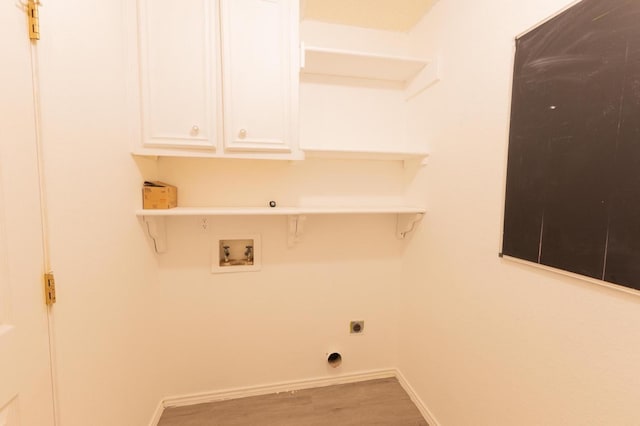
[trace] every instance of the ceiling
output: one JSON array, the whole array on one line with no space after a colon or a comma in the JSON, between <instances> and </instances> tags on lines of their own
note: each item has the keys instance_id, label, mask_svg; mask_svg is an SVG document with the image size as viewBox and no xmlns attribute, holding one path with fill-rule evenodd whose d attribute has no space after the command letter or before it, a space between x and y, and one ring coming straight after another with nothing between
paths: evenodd
<instances>
[{"instance_id":1,"label":"ceiling","mask_svg":"<svg viewBox=\"0 0 640 426\"><path fill-rule=\"evenodd\" d=\"M415 25L437 0L301 0L301 18L311 20L383 30L402 32L407 32Z\"/></svg>"}]
</instances>

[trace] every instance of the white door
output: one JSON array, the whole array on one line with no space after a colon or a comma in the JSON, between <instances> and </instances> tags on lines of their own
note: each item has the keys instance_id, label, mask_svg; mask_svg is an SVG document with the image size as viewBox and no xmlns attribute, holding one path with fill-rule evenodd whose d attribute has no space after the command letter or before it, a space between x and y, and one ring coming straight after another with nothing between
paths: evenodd
<instances>
[{"instance_id":1,"label":"white door","mask_svg":"<svg viewBox=\"0 0 640 426\"><path fill-rule=\"evenodd\" d=\"M49 426L54 424L52 386L47 317L42 277L44 267L42 231L32 76L26 14L15 0L2 0L0 4L0 52L2 59L0 70L0 426Z\"/></svg>"}]
</instances>

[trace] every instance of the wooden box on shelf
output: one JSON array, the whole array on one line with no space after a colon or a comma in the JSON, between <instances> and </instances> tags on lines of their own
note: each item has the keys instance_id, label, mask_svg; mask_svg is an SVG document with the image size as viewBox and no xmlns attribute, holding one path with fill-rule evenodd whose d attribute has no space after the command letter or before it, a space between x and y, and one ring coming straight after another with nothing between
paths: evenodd
<instances>
[{"instance_id":1,"label":"wooden box on shelf","mask_svg":"<svg viewBox=\"0 0 640 426\"><path fill-rule=\"evenodd\" d=\"M177 207L177 189L175 186L159 181L145 181L142 191L143 197L143 209L169 209Z\"/></svg>"}]
</instances>

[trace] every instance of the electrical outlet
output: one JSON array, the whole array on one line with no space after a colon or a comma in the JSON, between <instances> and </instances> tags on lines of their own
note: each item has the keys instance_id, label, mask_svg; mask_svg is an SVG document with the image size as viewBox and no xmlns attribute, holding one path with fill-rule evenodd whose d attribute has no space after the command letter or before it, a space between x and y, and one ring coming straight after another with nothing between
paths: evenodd
<instances>
[{"instance_id":1,"label":"electrical outlet","mask_svg":"<svg viewBox=\"0 0 640 426\"><path fill-rule=\"evenodd\" d=\"M209 228L209 226L208 217L202 217L200 220L199 225L203 233L207 233Z\"/></svg>"},{"instance_id":2,"label":"electrical outlet","mask_svg":"<svg viewBox=\"0 0 640 426\"><path fill-rule=\"evenodd\" d=\"M350 333L353 334L362 334L364 330L364 320L356 320L350 322Z\"/></svg>"}]
</instances>

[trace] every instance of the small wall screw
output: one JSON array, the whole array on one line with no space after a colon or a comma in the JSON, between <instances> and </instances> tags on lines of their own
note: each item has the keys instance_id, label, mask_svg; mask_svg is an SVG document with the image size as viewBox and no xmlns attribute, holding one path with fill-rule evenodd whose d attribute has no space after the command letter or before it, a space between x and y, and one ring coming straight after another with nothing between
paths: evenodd
<instances>
[{"instance_id":1,"label":"small wall screw","mask_svg":"<svg viewBox=\"0 0 640 426\"><path fill-rule=\"evenodd\" d=\"M270 201L269 204L269 206L273 208L274 207L276 207L276 202L274 201Z\"/></svg>"}]
</instances>

